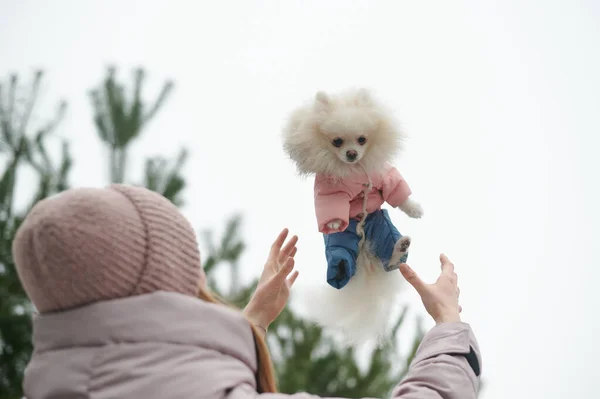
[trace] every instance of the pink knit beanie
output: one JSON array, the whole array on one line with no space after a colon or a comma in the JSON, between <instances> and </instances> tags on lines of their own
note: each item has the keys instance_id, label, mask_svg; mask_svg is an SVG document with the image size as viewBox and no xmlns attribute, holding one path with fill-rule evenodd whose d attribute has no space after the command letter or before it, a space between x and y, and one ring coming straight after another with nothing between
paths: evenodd
<instances>
[{"instance_id":1,"label":"pink knit beanie","mask_svg":"<svg viewBox=\"0 0 600 399\"><path fill-rule=\"evenodd\" d=\"M64 310L100 301L122 298L161 290L196 296L200 285L205 285L205 276L200 264L200 256L195 234L189 222L169 200L159 194L144 188L124 185L112 185L107 188L84 188L72 189L38 202L29 213L17 232L12 249L19 277L27 294L40 313Z\"/></svg>"}]
</instances>

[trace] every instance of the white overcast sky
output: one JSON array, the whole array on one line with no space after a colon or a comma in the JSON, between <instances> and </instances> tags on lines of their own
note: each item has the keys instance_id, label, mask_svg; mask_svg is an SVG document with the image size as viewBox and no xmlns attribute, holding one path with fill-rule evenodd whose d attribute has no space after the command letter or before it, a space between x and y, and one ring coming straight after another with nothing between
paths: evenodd
<instances>
[{"instance_id":1,"label":"white overcast sky","mask_svg":"<svg viewBox=\"0 0 600 399\"><path fill-rule=\"evenodd\" d=\"M402 233L414 236L411 265L430 282L438 275L438 254L445 251L457 265L465 320L473 326L483 350L486 387L482 399L595 398L600 387L599 297L598 229L600 122L600 3L594 0L428 1L162 1L0 0L0 75L5 79L14 71L27 80L35 67L47 71L38 117L49 115L58 99L65 98L71 107L58 133L72 140L76 161L71 183L98 186L105 184L108 173L92 122L87 90L100 82L109 63L118 66L120 77L130 82L131 70L140 64L149 70L145 95L153 98L164 79L175 79L176 91L132 153L130 181L139 181L143 156L158 154L172 156L185 144L191 151L184 211L198 229L219 228L232 213L241 212L244 217L243 235L249 247L242 259L244 279L258 273L272 240L283 226L300 235L298 267L301 272L296 300L306 284L324 284L323 242L315 227L311 181L299 178L281 150L280 129L289 111L321 89L335 90L353 86L371 87L395 110L411 138L397 164L425 208L425 219L414 221L395 210L392 217ZM423 313L416 293L405 290L415 313Z\"/></svg>"}]
</instances>

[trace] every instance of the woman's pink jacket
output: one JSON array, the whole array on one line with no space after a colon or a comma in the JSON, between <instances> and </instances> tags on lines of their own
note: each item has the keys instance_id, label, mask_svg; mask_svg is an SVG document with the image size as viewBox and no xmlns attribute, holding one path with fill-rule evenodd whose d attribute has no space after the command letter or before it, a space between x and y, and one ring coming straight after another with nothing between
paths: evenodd
<instances>
[{"instance_id":1,"label":"woman's pink jacket","mask_svg":"<svg viewBox=\"0 0 600 399\"><path fill-rule=\"evenodd\" d=\"M74 398L107 399L317 399L309 394L257 394L255 374L257 363L254 341L249 325L240 312L176 293L156 292L150 294L103 302L64 312L34 316L34 352L25 372L24 388L27 399ZM468 324L450 323L435 326L423 340L407 376L394 390L391 397L398 399L473 399L477 397L481 361L477 342Z\"/></svg>"}]
</instances>

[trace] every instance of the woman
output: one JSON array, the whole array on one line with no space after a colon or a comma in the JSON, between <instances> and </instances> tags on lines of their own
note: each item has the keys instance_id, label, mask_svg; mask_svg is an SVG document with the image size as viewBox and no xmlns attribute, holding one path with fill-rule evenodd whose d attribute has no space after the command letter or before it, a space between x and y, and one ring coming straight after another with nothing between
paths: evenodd
<instances>
[{"instance_id":1,"label":"woman","mask_svg":"<svg viewBox=\"0 0 600 399\"><path fill-rule=\"evenodd\" d=\"M208 290L193 229L175 206L163 197L147 189L123 185L114 185L103 189L86 188L70 190L37 203L20 227L13 244L14 258L23 287L39 313L34 316L33 333L34 352L25 372L24 389L27 399L71 398L250 399L316 398L307 394L286 395L277 393L271 360L263 337L269 325L283 309L298 273L293 271L297 236L284 245L288 233L285 229L274 242L256 291L243 313L219 303ZM426 336L406 377L394 390L393 399L475 398L479 384L479 350L469 326L460 321L456 275L449 260L442 255L442 274L434 285L426 285L404 264L401 272L421 295L424 305L437 324Z\"/></svg>"}]
</instances>

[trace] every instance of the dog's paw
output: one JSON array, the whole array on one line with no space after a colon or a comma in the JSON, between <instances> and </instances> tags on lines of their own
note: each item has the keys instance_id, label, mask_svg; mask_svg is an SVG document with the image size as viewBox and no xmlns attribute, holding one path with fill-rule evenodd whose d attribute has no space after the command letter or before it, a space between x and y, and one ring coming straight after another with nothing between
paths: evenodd
<instances>
[{"instance_id":1,"label":"dog's paw","mask_svg":"<svg viewBox=\"0 0 600 399\"><path fill-rule=\"evenodd\" d=\"M392 256L387 265L384 266L384 268L387 272L399 269L400 265L407 261L409 248L411 244L411 238L408 236L403 236L395 244Z\"/></svg>"},{"instance_id":2,"label":"dog's paw","mask_svg":"<svg viewBox=\"0 0 600 399\"><path fill-rule=\"evenodd\" d=\"M421 205L417 202L413 200L409 197L404 203L399 206L399 209L403 211L406 215L412 218L418 219L422 217L423 217L423 209Z\"/></svg>"},{"instance_id":3,"label":"dog's paw","mask_svg":"<svg viewBox=\"0 0 600 399\"><path fill-rule=\"evenodd\" d=\"M411 244L411 238L408 236L404 236L399 239L395 245L394 250L396 252L406 253L408 250Z\"/></svg>"},{"instance_id":4,"label":"dog's paw","mask_svg":"<svg viewBox=\"0 0 600 399\"><path fill-rule=\"evenodd\" d=\"M335 231L339 230L342 224L342 221L338 219L337 219L327 223L327 227L332 230Z\"/></svg>"}]
</instances>

